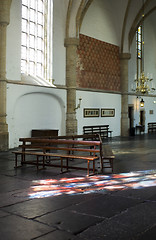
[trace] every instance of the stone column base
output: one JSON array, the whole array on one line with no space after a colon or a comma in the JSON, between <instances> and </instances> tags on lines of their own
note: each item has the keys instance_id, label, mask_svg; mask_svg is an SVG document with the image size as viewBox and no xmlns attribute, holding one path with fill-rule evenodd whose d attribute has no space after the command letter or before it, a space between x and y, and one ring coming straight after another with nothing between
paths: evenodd
<instances>
[{"instance_id":1,"label":"stone column base","mask_svg":"<svg viewBox=\"0 0 156 240\"><path fill-rule=\"evenodd\" d=\"M7 132L0 132L0 151L7 151L8 150L9 142L9 133Z\"/></svg>"},{"instance_id":2,"label":"stone column base","mask_svg":"<svg viewBox=\"0 0 156 240\"><path fill-rule=\"evenodd\" d=\"M77 135L77 119L75 119L75 114L67 114L66 125L66 135Z\"/></svg>"},{"instance_id":3,"label":"stone column base","mask_svg":"<svg viewBox=\"0 0 156 240\"><path fill-rule=\"evenodd\" d=\"M123 118L122 116L121 121L121 136L125 137L129 136L128 125L128 118Z\"/></svg>"}]
</instances>

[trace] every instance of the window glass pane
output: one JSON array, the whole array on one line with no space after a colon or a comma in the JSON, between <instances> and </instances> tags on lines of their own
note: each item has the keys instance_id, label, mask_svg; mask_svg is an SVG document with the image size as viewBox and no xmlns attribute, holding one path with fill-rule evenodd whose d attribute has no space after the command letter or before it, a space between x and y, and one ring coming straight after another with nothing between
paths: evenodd
<instances>
[{"instance_id":1,"label":"window glass pane","mask_svg":"<svg viewBox=\"0 0 156 240\"><path fill-rule=\"evenodd\" d=\"M37 63L37 75L39 76L43 76L43 68L41 63Z\"/></svg>"},{"instance_id":2,"label":"window glass pane","mask_svg":"<svg viewBox=\"0 0 156 240\"><path fill-rule=\"evenodd\" d=\"M38 23L42 25L43 25L43 14L39 12L38 13Z\"/></svg>"},{"instance_id":3,"label":"window glass pane","mask_svg":"<svg viewBox=\"0 0 156 240\"><path fill-rule=\"evenodd\" d=\"M22 17L26 19L27 19L28 15L28 8L26 6L22 6Z\"/></svg>"},{"instance_id":4,"label":"window glass pane","mask_svg":"<svg viewBox=\"0 0 156 240\"><path fill-rule=\"evenodd\" d=\"M43 60L43 52L41 51L37 51L37 58L38 62L42 62Z\"/></svg>"},{"instance_id":5,"label":"window glass pane","mask_svg":"<svg viewBox=\"0 0 156 240\"><path fill-rule=\"evenodd\" d=\"M35 10L34 9L30 9L30 21L35 22L35 16L36 18Z\"/></svg>"},{"instance_id":6,"label":"window glass pane","mask_svg":"<svg viewBox=\"0 0 156 240\"><path fill-rule=\"evenodd\" d=\"M141 35L139 33L138 37L138 41L141 42Z\"/></svg>"},{"instance_id":7,"label":"window glass pane","mask_svg":"<svg viewBox=\"0 0 156 240\"><path fill-rule=\"evenodd\" d=\"M31 48L35 48L35 36L31 35L29 37L29 42L30 40L29 44Z\"/></svg>"},{"instance_id":8,"label":"window glass pane","mask_svg":"<svg viewBox=\"0 0 156 240\"><path fill-rule=\"evenodd\" d=\"M35 50L30 48L29 51L29 57L30 61L35 61Z\"/></svg>"},{"instance_id":9,"label":"window glass pane","mask_svg":"<svg viewBox=\"0 0 156 240\"><path fill-rule=\"evenodd\" d=\"M36 0L31 0L30 3L30 7L34 9L36 8Z\"/></svg>"},{"instance_id":10,"label":"window glass pane","mask_svg":"<svg viewBox=\"0 0 156 240\"><path fill-rule=\"evenodd\" d=\"M138 51L138 57L141 58L141 51Z\"/></svg>"},{"instance_id":11,"label":"window glass pane","mask_svg":"<svg viewBox=\"0 0 156 240\"><path fill-rule=\"evenodd\" d=\"M40 38L38 38L37 45L37 49L43 50L43 40Z\"/></svg>"},{"instance_id":12,"label":"window glass pane","mask_svg":"<svg viewBox=\"0 0 156 240\"><path fill-rule=\"evenodd\" d=\"M35 35L35 26L34 22L30 22L30 34Z\"/></svg>"},{"instance_id":13,"label":"window glass pane","mask_svg":"<svg viewBox=\"0 0 156 240\"><path fill-rule=\"evenodd\" d=\"M141 43L138 43L138 50L141 50Z\"/></svg>"},{"instance_id":14,"label":"window glass pane","mask_svg":"<svg viewBox=\"0 0 156 240\"><path fill-rule=\"evenodd\" d=\"M39 37L43 37L43 26L42 25L38 25L37 28L37 34Z\"/></svg>"},{"instance_id":15,"label":"window glass pane","mask_svg":"<svg viewBox=\"0 0 156 240\"><path fill-rule=\"evenodd\" d=\"M25 59L27 55L27 48L23 46L22 45L21 51L21 55L22 59Z\"/></svg>"},{"instance_id":16,"label":"window glass pane","mask_svg":"<svg viewBox=\"0 0 156 240\"><path fill-rule=\"evenodd\" d=\"M30 62L29 64L29 68L30 74L34 75L35 73L35 66L34 62Z\"/></svg>"},{"instance_id":17,"label":"window glass pane","mask_svg":"<svg viewBox=\"0 0 156 240\"><path fill-rule=\"evenodd\" d=\"M27 32L27 20L23 19L22 22L22 30L23 32Z\"/></svg>"},{"instance_id":18,"label":"window glass pane","mask_svg":"<svg viewBox=\"0 0 156 240\"><path fill-rule=\"evenodd\" d=\"M43 12L43 1L39 0L38 1L38 11Z\"/></svg>"},{"instance_id":19,"label":"window glass pane","mask_svg":"<svg viewBox=\"0 0 156 240\"><path fill-rule=\"evenodd\" d=\"M22 37L21 42L22 46L25 45L26 47L27 43L27 34L26 33L22 33Z\"/></svg>"},{"instance_id":20,"label":"window glass pane","mask_svg":"<svg viewBox=\"0 0 156 240\"><path fill-rule=\"evenodd\" d=\"M26 73L27 72L27 68L26 70L27 67L27 63L26 60L21 60L21 69L22 73Z\"/></svg>"},{"instance_id":21,"label":"window glass pane","mask_svg":"<svg viewBox=\"0 0 156 240\"><path fill-rule=\"evenodd\" d=\"M25 5L29 4L28 3L28 0L22 0L22 4Z\"/></svg>"}]
</instances>

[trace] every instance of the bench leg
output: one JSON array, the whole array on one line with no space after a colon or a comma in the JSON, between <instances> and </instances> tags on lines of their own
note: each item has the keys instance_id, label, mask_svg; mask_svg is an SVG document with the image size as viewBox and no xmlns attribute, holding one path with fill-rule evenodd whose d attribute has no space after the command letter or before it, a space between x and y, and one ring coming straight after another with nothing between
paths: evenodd
<instances>
[{"instance_id":1,"label":"bench leg","mask_svg":"<svg viewBox=\"0 0 156 240\"><path fill-rule=\"evenodd\" d=\"M90 163L89 159L88 161L87 166L87 175L89 176Z\"/></svg>"},{"instance_id":2,"label":"bench leg","mask_svg":"<svg viewBox=\"0 0 156 240\"><path fill-rule=\"evenodd\" d=\"M95 173L95 160L93 160L93 173Z\"/></svg>"},{"instance_id":3,"label":"bench leg","mask_svg":"<svg viewBox=\"0 0 156 240\"><path fill-rule=\"evenodd\" d=\"M37 161L36 166L37 164L37 171L39 167L38 166L39 160L39 156L37 156Z\"/></svg>"},{"instance_id":4,"label":"bench leg","mask_svg":"<svg viewBox=\"0 0 156 240\"><path fill-rule=\"evenodd\" d=\"M15 167L13 168L17 168L22 166L22 154L20 153L15 153ZM18 164L18 155L21 155L21 165L19 167Z\"/></svg>"},{"instance_id":5,"label":"bench leg","mask_svg":"<svg viewBox=\"0 0 156 240\"><path fill-rule=\"evenodd\" d=\"M112 171L113 174L113 159L110 159Z\"/></svg>"},{"instance_id":6,"label":"bench leg","mask_svg":"<svg viewBox=\"0 0 156 240\"><path fill-rule=\"evenodd\" d=\"M103 173L103 159L101 157L101 173Z\"/></svg>"},{"instance_id":7,"label":"bench leg","mask_svg":"<svg viewBox=\"0 0 156 240\"><path fill-rule=\"evenodd\" d=\"M68 158L66 158L66 162L67 170L68 172Z\"/></svg>"},{"instance_id":8,"label":"bench leg","mask_svg":"<svg viewBox=\"0 0 156 240\"><path fill-rule=\"evenodd\" d=\"M61 158L61 173L63 173L63 158Z\"/></svg>"},{"instance_id":9,"label":"bench leg","mask_svg":"<svg viewBox=\"0 0 156 240\"><path fill-rule=\"evenodd\" d=\"M25 153L21 154L21 164L22 166L24 161L25 163L25 154L23 154Z\"/></svg>"},{"instance_id":10,"label":"bench leg","mask_svg":"<svg viewBox=\"0 0 156 240\"><path fill-rule=\"evenodd\" d=\"M17 168L17 155L19 155L15 153L15 168Z\"/></svg>"},{"instance_id":11,"label":"bench leg","mask_svg":"<svg viewBox=\"0 0 156 240\"><path fill-rule=\"evenodd\" d=\"M45 168L45 156L43 156L43 168Z\"/></svg>"}]
</instances>

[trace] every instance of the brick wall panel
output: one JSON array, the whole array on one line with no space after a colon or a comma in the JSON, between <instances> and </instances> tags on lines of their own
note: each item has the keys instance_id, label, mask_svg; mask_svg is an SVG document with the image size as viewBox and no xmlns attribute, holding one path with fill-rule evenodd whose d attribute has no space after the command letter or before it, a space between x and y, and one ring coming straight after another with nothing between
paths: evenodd
<instances>
[{"instance_id":1,"label":"brick wall panel","mask_svg":"<svg viewBox=\"0 0 156 240\"><path fill-rule=\"evenodd\" d=\"M80 43L78 49L77 75L77 86L84 88L93 88L97 89L106 90L120 91L120 70L119 51L119 47L90 37L80 34Z\"/></svg>"}]
</instances>

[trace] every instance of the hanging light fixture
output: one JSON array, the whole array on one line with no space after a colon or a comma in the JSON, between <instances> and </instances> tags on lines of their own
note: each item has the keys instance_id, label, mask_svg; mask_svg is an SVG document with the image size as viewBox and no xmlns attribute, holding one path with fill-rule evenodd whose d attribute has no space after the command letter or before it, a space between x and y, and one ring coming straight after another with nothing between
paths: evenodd
<instances>
[{"instance_id":1,"label":"hanging light fixture","mask_svg":"<svg viewBox=\"0 0 156 240\"><path fill-rule=\"evenodd\" d=\"M143 107L144 107L144 102L143 97L140 101L140 106Z\"/></svg>"},{"instance_id":2,"label":"hanging light fixture","mask_svg":"<svg viewBox=\"0 0 156 240\"><path fill-rule=\"evenodd\" d=\"M150 87L151 84L150 83L153 79L151 74L148 73L146 77L144 71L144 2L143 0L142 10L143 8L142 20L142 24L138 29L138 31L141 31L140 38L141 39L137 40L137 45L139 45L139 49L137 49L137 59L138 57L141 61L140 66L140 75L139 72L139 65L137 61L137 74L135 74L135 77L134 81L135 85L132 90L139 94L149 94L147 93L155 91L155 87L154 86ZM139 38L138 35L137 37Z\"/></svg>"}]
</instances>

